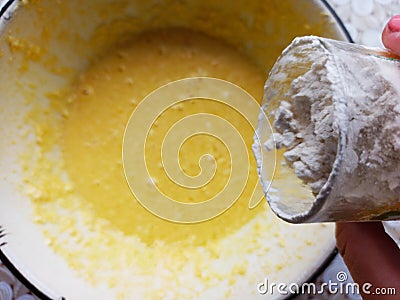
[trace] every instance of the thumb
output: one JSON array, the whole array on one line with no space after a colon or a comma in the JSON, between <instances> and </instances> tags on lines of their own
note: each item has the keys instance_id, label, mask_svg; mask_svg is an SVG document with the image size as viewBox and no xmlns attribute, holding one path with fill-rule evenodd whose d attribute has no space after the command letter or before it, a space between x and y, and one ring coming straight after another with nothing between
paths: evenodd
<instances>
[{"instance_id":1,"label":"thumb","mask_svg":"<svg viewBox=\"0 0 400 300\"><path fill-rule=\"evenodd\" d=\"M336 223L336 232L337 246L355 282L360 285L360 289L363 299L367 300L398 299L398 295L400 291L400 252L395 242L386 234L382 225L380 222L356 222L352 223ZM388 288L394 289L396 296L387 294L387 296L378 293L378 289L382 290ZM370 284L368 290L363 289L364 284Z\"/></svg>"},{"instance_id":2,"label":"thumb","mask_svg":"<svg viewBox=\"0 0 400 300\"><path fill-rule=\"evenodd\" d=\"M386 25L383 31L382 36L382 41L385 47L394 53L400 56L400 15L397 15L392 17Z\"/></svg>"}]
</instances>

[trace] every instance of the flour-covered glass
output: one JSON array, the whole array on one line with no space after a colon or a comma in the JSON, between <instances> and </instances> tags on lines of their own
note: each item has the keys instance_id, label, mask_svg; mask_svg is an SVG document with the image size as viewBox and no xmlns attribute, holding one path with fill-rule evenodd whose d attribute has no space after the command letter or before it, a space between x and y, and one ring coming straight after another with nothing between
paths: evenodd
<instances>
[{"instance_id":1,"label":"flour-covered glass","mask_svg":"<svg viewBox=\"0 0 400 300\"><path fill-rule=\"evenodd\" d=\"M257 161L260 179L272 210L281 218L292 223L356 220L384 220L400 218L400 61L386 51L312 36L308 36L295 39L284 51L272 69L266 84L264 98L253 148ZM266 168L272 168L271 153L276 151L277 156L274 179L270 181L263 176ZM268 122L264 115L268 117L273 129L272 134L268 126Z\"/></svg>"}]
</instances>

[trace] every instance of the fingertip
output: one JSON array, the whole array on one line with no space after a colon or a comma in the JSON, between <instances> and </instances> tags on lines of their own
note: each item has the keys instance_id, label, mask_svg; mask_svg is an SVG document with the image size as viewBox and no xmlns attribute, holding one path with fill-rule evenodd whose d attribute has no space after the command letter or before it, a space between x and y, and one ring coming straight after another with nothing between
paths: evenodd
<instances>
[{"instance_id":1,"label":"fingertip","mask_svg":"<svg viewBox=\"0 0 400 300\"><path fill-rule=\"evenodd\" d=\"M386 25L382 33L382 41L385 47L394 53L400 56L400 15L396 15L391 18Z\"/></svg>"},{"instance_id":2,"label":"fingertip","mask_svg":"<svg viewBox=\"0 0 400 300\"><path fill-rule=\"evenodd\" d=\"M400 32L400 15L396 15L392 17L391 18L387 24L388 29L392 32Z\"/></svg>"}]
</instances>

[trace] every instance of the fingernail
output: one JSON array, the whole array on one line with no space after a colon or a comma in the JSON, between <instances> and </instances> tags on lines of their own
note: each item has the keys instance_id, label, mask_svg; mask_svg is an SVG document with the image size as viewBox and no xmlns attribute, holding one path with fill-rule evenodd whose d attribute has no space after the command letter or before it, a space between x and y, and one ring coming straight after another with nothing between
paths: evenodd
<instances>
[{"instance_id":1,"label":"fingernail","mask_svg":"<svg viewBox=\"0 0 400 300\"><path fill-rule=\"evenodd\" d=\"M389 21L387 25L388 29L392 32L400 32L400 15L395 15L397 16L393 16Z\"/></svg>"}]
</instances>

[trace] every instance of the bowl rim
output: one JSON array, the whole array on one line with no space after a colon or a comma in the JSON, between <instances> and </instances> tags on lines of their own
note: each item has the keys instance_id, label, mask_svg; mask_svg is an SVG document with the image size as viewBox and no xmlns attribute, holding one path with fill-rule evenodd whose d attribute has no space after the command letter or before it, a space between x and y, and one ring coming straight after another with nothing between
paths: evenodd
<instances>
[{"instance_id":1,"label":"bowl rim","mask_svg":"<svg viewBox=\"0 0 400 300\"><path fill-rule=\"evenodd\" d=\"M18 266L13 263L3 248L7 245L7 241L1 242L5 235L6 234L0 234L0 260L5 267L8 268L11 273L37 297L44 300L49 300L56 299L49 295L36 285L26 276L19 270ZM0 0L0 33L1 35L8 22L12 17L12 15L16 10L22 0ZM327 0L314 0L315 5L319 3L322 10L326 10L334 21L338 28L338 32L342 34L347 41L347 42L354 43L354 41L345 26L343 22L332 7ZM321 264L305 282L312 282L322 273L338 254L337 248L335 247ZM297 296L297 294L293 294L285 298L288 299L292 299ZM62 297L55 298L58 300L64 300L67 298L60 296ZM3 229L0 225L0 229Z\"/></svg>"}]
</instances>

